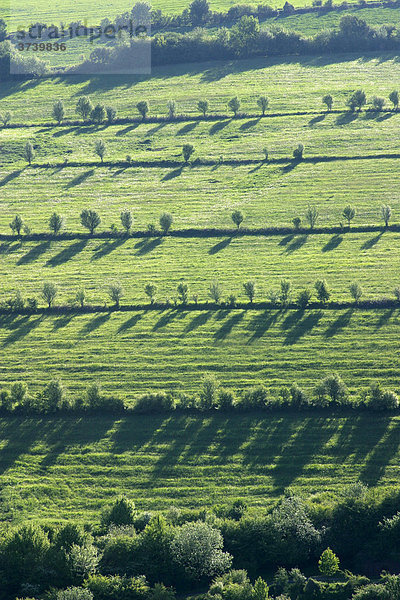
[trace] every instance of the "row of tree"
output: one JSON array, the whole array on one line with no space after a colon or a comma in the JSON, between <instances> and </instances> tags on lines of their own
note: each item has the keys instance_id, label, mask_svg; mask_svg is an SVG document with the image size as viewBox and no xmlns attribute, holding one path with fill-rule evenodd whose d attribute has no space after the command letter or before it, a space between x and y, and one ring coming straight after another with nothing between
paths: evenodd
<instances>
[{"instance_id":1,"label":"row of tree","mask_svg":"<svg viewBox=\"0 0 400 600\"><path fill-rule=\"evenodd\" d=\"M76 107L76 113L86 122L100 124L107 120L108 124L113 124L117 118L117 111L114 107L101 104L93 105L89 96L81 96L77 102ZM364 90L358 90L351 94L347 102L348 107L353 111L357 108L360 111L367 103L367 96ZM52 111L52 117L59 125L66 119L66 111L65 106L62 100L59 100L54 103ZM228 101L227 106L235 117L241 115L240 111L242 107L242 103L237 95ZM140 101L135 105L143 121L145 121L148 116L150 108L148 101ZM210 110L210 105L208 99L202 99L197 102L196 107L200 114L206 117ZM372 111L382 111L386 102L384 97L374 96L371 100ZM262 116L265 116L269 106L269 98L266 96L259 96L257 100L257 105L259 108ZM167 102L167 115L169 120L174 120L177 116L177 104L173 99ZM389 94L389 99L393 106L393 110L397 111L399 106L399 92L395 90ZM2 122L4 127L8 126L12 119L12 112L6 111L0 114L0 122ZM323 96L322 101L326 106L328 111L332 111L334 100L332 94L327 94Z\"/></svg>"},{"instance_id":2,"label":"row of tree","mask_svg":"<svg viewBox=\"0 0 400 600\"><path fill-rule=\"evenodd\" d=\"M283 386L277 391L271 391L263 383L236 393L222 386L215 376L211 374L204 375L199 385L198 391L193 394L165 392L147 393L137 398L133 406L126 403L119 397L104 394L98 383L91 384L83 394L73 398L59 379L51 380L41 391L31 394L25 382L14 382L9 389L4 388L0 392L0 410L9 413L53 413L61 411L108 412L122 413L126 411L145 414L170 412L178 410L211 411L244 411L255 410L340 408L365 409L376 411L399 410L399 397L395 392L383 389L377 382L360 391L358 395L350 394L345 384L339 375L335 373L327 376L318 382L312 390L306 392L296 382L289 386Z\"/></svg>"}]
</instances>

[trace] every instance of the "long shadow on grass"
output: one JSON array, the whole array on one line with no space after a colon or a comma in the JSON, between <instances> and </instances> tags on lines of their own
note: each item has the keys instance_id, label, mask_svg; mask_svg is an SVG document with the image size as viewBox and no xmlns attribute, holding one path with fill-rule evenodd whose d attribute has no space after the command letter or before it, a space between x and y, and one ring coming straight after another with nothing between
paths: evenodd
<instances>
[{"instance_id":1,"label":"long shadow on grass","mask_svg":"<svg viewBox=\"0 0 400 600\"><path fill-rule=\"evenodd\" d=\"M76 242L65 248L60 252L52 257L47 261L46 266L51 267L56 267L62 265L70 260L82 251L83 251L87 244L89 240L85 239L80 241Z\"/></svg>"},{"instance_id":2,"label":"long shadow on grass","mask_svg":"<svg viewBox=\"0 0 400 600\"><path fill-rule=\"evenodd\" d=\"M253 343L265 335L272 325L274 325L283 314L283 310L267 310L263 312L256 314L250 322L248 328L248 329L252 334L247 343L252 344Z\"/></svg>"},{"instance_id":3,"label":"long shadow on grass","mask_svg":"<svg viewBox=\"0 0 400 600\"><path fill-rule=\"evenodd\" d=\"M102 244L99 247L95 248L94 254L92 255L91 260L98 260L108 255L125 243L127 240L127 238L120 238L113 241L106 241Z\"/></svg>"},{"instance_id":4,"label":"long shadow on grass","mask_svg":"<svg viewBox=\"0 0 400 600\"><path fill-rule=\"evenodd\" d=\"M34 261L38 259L42 254L46 253L51 246L51 241L45 241L33 247L24 255L17 261L17 265L24 265Z\"/></svg>"},{"instance_id":5,"label":"long shadow on grass","mask_svg":"<svg viewBox=\"0 0 400 600\"><path fill-rule=\"evenodd\" d=\"M364 250L369 250L373 248L380 240L383 235L383 231L382 230L379 234L371 238L362 244L361 249Z\"/></svg>"},{"instance_id":6,"label":"long shadow on grass","mask_svg":"<svg viewBox=\"0 0 400 600\"><path fill-rule=\"evenodd\" d=\"M154 414L156 415L135 415L135 418L130 417L120 420L111 438L112 447L111 450L112 454L116 454L128 452L136 452L141 448L150 444L157 432L169 418L164 415Z\"/></svg>"},{"instance_id":7,"label":"long shadow on grass","mask_svg":"<svg viewBox=\"0 0 400 600\"><path fill-rule=\"evenodd\" d=\"M194 121L196 122L189 123L185 125L176 132L176 135L179 136L185 135L190 133L197 127L199 122L198 121Z\"/></svg>"},{"instance_id":8,"label":"long shadow on grass","mask_svg":"<svg viewBox=\"0 0 400 600\"><path fill-rule=\"evenodd\" d=\"M80 185L85 182L88 178L94 175L95 171L94 169L90 169L74 177L65 187L67 189Z\"/></svg>"},{"instance_id":9,"label":"long shadow on grass","mask_svg":"<svg viewBox=\"0 0 400 600\"><path fill-rule=\"evenodd\" d=\"M122 136L127 134L139 127L139 123L135 123L126 127L123 129L117 131L115 135L118 136Z\"/></svg>"},{"instance_id":10,"label":"long shadow on grass","mask_svg":"<svg viewBox=\"0 0 400 600\"><path fill-rule=\"evenodd\" d=\"M171 323L178 315L179 311L175 309L172 309L162 313L159 319L155 324L153 327L153 332L157 331L162 328L165 327Z\"/></svg>"},{"instance_id":11,"label":"long shadow on grass","mask_svg":"<svg viewBox=\"0 0 400 600\"><path fill-rule=\"evenodd\" d=\"M7 175L2 179L0 181L0 187L6 186L9 183L15 179L20 176L24 169L20 169L12 172Z\"/></svg>"},{"instance_id":12,"label":"long shadow on grass","mask_svg":"<svg viewBox=\"0 0 400 600\"><path fill-rule=\"evenodd\" d=\"M392 459L398 454L400 441L400 421L391 421L390 417L380 417L378 427L382 434L381 439L376 443L367 457L360 475L360 480L369 486L373 486L377 485L385 473L387 467ZM398 465L398 461L396 458L396 468Z\"/></svg>"},{"instance_id":13,"label":"long shadow on grass","mask_svg":"<svg viewBox=\"0 0 400 600\"><path fill-rule=\"evenodd\" d=\"M324 113L322 114L317 116L311 119L308 123L309 126L311 127L321 122L326 118L327 114L328 113Z\"/></svg>"},{"instance_id":14,"label":"long shadow on grass","mask_svg":"<svg viewBox=\"0 0 400 600\"><path fill-rule=\"evenodd\" d=\"M358 113L349 111L339 115L336 119L335 124L339 126L341 126L349 124L358 118Z\"/></svg>"},{"instance_id":15,"label":"long shadow on grass","mask_svg":"<svg viewBox=\"0 0 400 600\"><path fill-rule=\"evenodd\" d=\"M355 309L351 308L343 313L339 313L339 315L329 326L324 335L326 339L333 337L339 333L344 329L350 325L352 315Z\"/></svg>"},{"instance_id":16,"label":"long shadow on grass","mask_svg":"<svg viewBox=\"0 0 400 600\"><path fill-rule=\"evenodd\" d=\"M229 246L233 239L233 237L231 236L217 243L209 249L208 253L211 255L214 255L223 250Z\"/></svg>"},{"instance_id":17,"label":"long shadow on grass","mask_svg":"<svg viewBox=\"0 0 400 600\"><path fill-rule=\"evenodd\" d=\"M163 243L163 237L159 237L157 238L147 238L135 244L134 248L137 249L136 256L143 256L153 251Z\"/></svg>"},{"instance_id":18,"label":"long shadow on grass","mask_svg":"<svg viewBox=\"0 0 400 600\"><path fill-rule=\"evenodd\" d=\"M257 125L260 122L261 118L261 117L247 121L240 126L239 129L241 131L246 131Z\"/></svg>"},{"instance_id":19,"label":"long shadow on grass","mask_svg":"<svg viewBox=\"0 0 400 600\"><path fill-rule=\"evenodd\" d=\"M19 341L25 337L42 323L45 317L42 315L36 318L29 316L24 316L19 319L14 321L12 325L12 332L3 340L2 347L4 348L15 343Z\"/></svg>"},{"instance_id":20,"label":"long shadow on grass","mask_svg":"<svg viewBox=\"0 0 400 600\"><path fill-rule=\"evenodd\" d=\"M205 312L201 312L193 318L189 324L185 327L184 334L186 334L190 333L194 331L199 327L205 325L213 315L213 311L209 311Z\"/></svg>"},{"instance_id":21,"label":"long shadow on grass","mask_svg":"<svg viewBox=\"0 0 400 600\"><path fill-rule=\"evenodd\" d=\"M128 319L123 323L120 326L117 333L122 333L127 331L134 327L139 321L143 317L144 313L139 313L134 315Z\"/></svg>"},{"instance_id":22,"label":"long shadow on grass","mask_svg":"<svg viewBox=\"0 0 400 600\"><path fill-rule=\"evenodd\" d=\"M308 239L308 235L307 234L304 234L293 237L291 241L287 243L285 247L284 252L289 254L294 252L302 248L306 243ZM291 236L286 236L289 237Z\"/></svg>"},{"instance_id":23,"label":"long shadow on grass","mask_svg":"<svg viewBox=\"0 0 400 600\"><path fill-rule=\"evenodd\" d=\"M380 316L375 326L376 331L377 330L388 324L395 312L395 308L390 308L385 310L380 313Z\"/></svg>"},{"instance_id":24,"label":"long shadow on grass","mask_svg":"<svg viewBox=\"0 0 400 600\"><path fill-rule=\"evenodd\" d=\"M327 252L331 251L335 249L341 244L343 240L343 236L339 235L340 234L336 234L332 236L332 237L325 245L322 249L322 252Z\"/></svg>"},{"instance_id":25,"label":"long shadow on grass","mask_svg":"<svg viewBox=\"0 0 400 600\"><path fill-rule=\"evenodd\" d=\"M17 242L5 242L1 244L0 245L0 254L8 254L12 252L14 252L20 249L22 245L23 244L19 241Z\"/></svg>"},{"instance_id":26,"label":"long shadow on grass","mask_svg":"<svg viewBox=\"0 0 400 600\"><path fill-rule=\"evenodd\" d=\"M163 177L162 177L161 181L166 182L164 181L169 181L178 177L181 176L183 170L183 166L181 166L169 172Z\"/></svg>"},{"instance_id":27,"label":"long shadow on grass","mask_svg":"<svg viewBox=\"0 0 400 600\"><path fill-rule=\"evenodd\" d=\"M314 327L318 326L319 322L323 316L323 311L313 311L308 313L298 320L289 330L283 343L285 345L293 345L297 343L301 338L308 334L312 331Z\"/></svg>"},{"instance_id":28,"label":"long shadow on grass","mask_svg":"<svg viewBox=\"0 0 400 600\"><path fill-rule=\"evenodd\" d=\"M104 314L96 316L89 321L89 322L85 324L81 331L82 336L83 335L87 335L91 333L103 325L110 319L111 315L110 311L109 313Z\"/></svg>"},{"instance_id":29,"label":"long shadow on grass","mask_svg":"<svg viewBox=\"0 0 400 600\"><path fill-rule=\"evenodd\" d=\"M247 311L242 311L237 313L236 313L229 317L223 324L214 334L214 339L217 341L222 341L226 339L231 333L234 327L240 324L244 317Z\"/></svg>"},{"instance_id":30,"label":"long shadow on grass","mask_svg":"<svg viewBox=\"0 0 400 600\"><path fill-rule=\"evenodd\" d=\"M212 125L209 131L209 135L214 135L220 132L232 122L232 119L227 119L229 120L225 120L219 121Z\"/></svg>"}]
</instances>

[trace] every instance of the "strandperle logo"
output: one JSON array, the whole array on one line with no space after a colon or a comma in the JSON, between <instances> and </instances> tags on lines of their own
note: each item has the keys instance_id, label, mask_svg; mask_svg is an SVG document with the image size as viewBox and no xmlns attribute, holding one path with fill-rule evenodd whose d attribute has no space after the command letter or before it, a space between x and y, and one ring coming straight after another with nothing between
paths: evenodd
<instances>
[{"instance_id":1,"label":"strandperle logo","mask_svg":"<svg viewBox=\"0 0 400 600\"><path fill-rule=\"evenodd\" d=\"M9 34L9 39L13 46L13 52L10 63L10 72L14 74L41 76L61 74L85 74L89 75L110 74L147 74L151 72L151 17L150 8L142 3L137 3L130 12L112 18L103 18L99 24L89 23L87 18L77 20L66 24L43 23L38 20L27 25L19 25Z\"/></svg>"}]
</instances>

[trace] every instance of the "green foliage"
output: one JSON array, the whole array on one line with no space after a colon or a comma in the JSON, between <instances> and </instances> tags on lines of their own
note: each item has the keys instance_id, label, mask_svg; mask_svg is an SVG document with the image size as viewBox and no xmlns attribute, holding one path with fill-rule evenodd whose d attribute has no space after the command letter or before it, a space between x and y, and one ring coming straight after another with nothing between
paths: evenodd
<instances>
[{"instance_id":1,"label":"green foliage","mask_svg":"<svg viewBox=\"0 0 400 600\"><path fill-rule=\"evenodd\" d=\"M120 215L121 222L123 226L127 233L129 233L132 227L133 223L133 217L131 211L127 210L123 210Z\"/></svg>"},{"instance_id":2,"label":"green foliage","mask_svg":"<svg viewBox=\"0 0 400 600\"><path fill-rule=\"evenodd\" d=\"M154 302L157 291L157 286L154 284L148 283L150 284L146 284L145 289L145 293L149 298L152 305Z\"/></svg>"},{"instance_id":3,"label":"green foliage","mask_svg":"<svg viewBox=\"0 0 400 600\"><path fill-rule=\"evenodd\" d=\"M364 91L362 90L356 90L358 91L354 92L350 98L347 103L351 111L354 111L356 107L357 109L358 107L358 111L361 111L362 107L367 103L366 95Z\"/></svg>"},{"instance_id":4,"label":"green foliage","mask_svg":"<svg viewBox=\"0 0 400 600\"><path fill-rule=\"evenodd\" d=\"M269 100L267 96L260 96L257 101L257 105L258 105L262 112L262 116L265 116L265 114L269 106Z\"/></svg>"},{"instance_id":5,"label":"green foliage","mask_svg":"<svg viewBox=\"0 0 400 600\"><path fill-rule=\"evenodd\" d=\"M25 145L24 150L24 156L29 165L31 165L35 157L35 152L32 144L28 141Z\"/></svg>"},{"instance_id":6,"label":"green foliage","mask_svg":"<svg viewBox=\"0 0 400 600\"><path fill-rule=\"evenodd\" d=\"M89 229L92 236L95 230L101 223L101 219L99 215L96 210L90 209L84 209L81 213L80 217L81 223L85 228Z\"/></svg>"},{"instance_id":7,"label":"green foliage","mask_svg":"<svg viewBox=\"0 0 400 600\"><path fill-rule=\"evenodd\" d=\"M93 109L90 114L90 119L95 123L100 124L105 121L106 115L106 111L105 106L101 104L97 104Z\"/></svg>"},{"instance_id":8,"label":"green foliage","mask_svg":"<svg viewBox=\"0 0 400 600\"><path fill-rule=\"evenodd\" d=\"M327 577L332 577L338 572L340 563L338 558L333 551L328 547L322 554L319 560L318 565L319 570L321 574Z\"/></svg>"},{"instance_id":9,"label":"green foliage","mask_svg":"<svg viewBox=\"0 0 400 600\"><path fill-rule=\"evenodd\" d=\"M97 140L95 143L95 154L99 156L100 158L102 163L103 163L104 157L107 151L107 147L104 141L102 140Z\"/></svg>"},{"instance_id":10,"label":"green foliage","mask_svg":"<svg viewBox=\"0 0 400 600\"><path fill-rule=\"evenodd\" d=\"M255 296L256 294L256 284L254 281L250 280L251 281L246 281L243 285L244 291L249 300L250 304L252 304Z\"/></svg>"},{"instance_id":11,"label":"green foliage","mask_svg":"<svg viewBox=\"0 0 400 600\"><path fill-rule=\"evenodd\" d=\"M90 591L93 595L94 600L148 600L150 588L144 577L130 577L114 575L115 576L106 576L97 574L89 576L85 583L85 588ZM169 600L167 597L165 600Z\"/></svg>"},{"instance_id":12,"label":"green foliage","mask_svg":"<svg viewBox=\"0 0 400 600\"><path fill-rule=\"evenodd\" d=\"M81 116L83 120L88 120L90 115L91 115L93 110L93 106L91 101L89 97L85 96L83 96L78 99L76 107L76 112Z\"/></svg>"},{"instance_id":13,"label":"green foliage","mask_svg":"<svg viewBox=\"0 0 400 600\"><path fill-rule=\"evenodd\" d=\"M49 227L52 232L56 235L59 233L62 228L64 224L64 220L62 216L54 212L51 216L49 220Z\"/></svg>"},{"instance_id":14,"label":"green foliage","mask_svg":"<svg viewBox=\"0 0 400 600\"><path fill-rule=\"evenodd\" d=\"M147 116L149 112L149 103L146 101L141 101L137 103L136 107L138 111L142 117L143 121L145 121Z\"/></svg>"},{"instance_id":15,"label":"green foliage","mask_svg":"<svg viewBox=\"0 0 400 600\"><path fill-rule=\"evenodd\" d=\"M197 103L197 107L198 109L203 115L205 117L209 109L209 102L206 100L201 100Z\"/></svg>"},{"instance_id":16,"label":"green foliage","mask_svg":"<svg viewBox=\"0 0 400 600\"><path fill-rule=\"evenodd\" d=\"M296 302L299 308L303 310L307 307L311 299L312 295L310 291L311 290L306 289L299 291Z\"/></svg>"},{"instance_id":17,"label":"green foliage","mask_svg":"<svg viewBox=\"0 0 400 600\"><path fill-rule=\"evenodd\" d=\"M327 110L330 112L332 109L333 103L333 99L331 94L327 94L323 96L322 101L327 107Z\"/></svg>"},{"instance_id":18,"label":"green foliage","mask_svg":"<svg viewBox=\"0 0 400 600\"><path fill-rule=\"evenodd\" d=\"M197 26L202 24L205 22L210 11L210 8L208 0L193 0L189 7L189 15L190 21L193 25Z\"/></svg>"},{"instance_id":19,"label":"green foliage","mask_svg":"<svg viewBox=\"0 0 400 600\"><path fill-rule=\"evenodd\" d=\"M399 101L399 93L396 89L389 94L389 100L393 103L393 107L395 111L398 109Z\"/></svg>"},{"instance_id":20,"label":"green foliage","mask_svg":"<svg viewBox=\"0 0 400 600\"><path fill-rule=\"evenodd\" d=\"M347 220L348 224L349 228L351 223L351 222L354 218L356 214L356 212L354 208L349 205L345 207L342 214L345 219Z\"/></svg>"},{"instance_id":21,"label":"green foliage","mask_svg":"<svg viewBox=\"0 0 400 600\"><path fill-rule=\"evenodd\" d=\"M171 227L173 222L173 218L171 214L169 213L163 213L160 218L159 222L162 230L164 234L168 233Z\"/></svg>"},{"instance_id":22,"label":"green foliage","mask_svg":"<svg viewBox=\"0 0 400 600\"><path fill-rule=\"evenodd\" d=\"M243 213L239 210L234 210L236 211L233 211L231 216L232 220L239 230L242 221L243 223L244 217Z\"/></svg>"},{"instance_id":23,"label":"green foliage","mask_svg":"<svg viewBox=\"0 0 400 600\"><path fill-rule=\"evenodd\" d=\"M298 148L295 148L293 152L293 156L294 160L302 160L304 151L304 145L301 143L299 143L297 147Z\"/></svg>"},{"instance_id":24,"label":"green foliage","mask_svg":"<svg viewBox=\"0 0 400 600\"><path fill-rule=\"evenodd\" d=\"M383 221L384 219L385 227L388 227L390 219L391 219L392 213L391 207L388 205L382 205L381 210L381 214Z\"/></svg>"},{"instance_id":25,"label":"green foliage","mask_svg":"<svg viewBox=\"0 0 400 600\"><path fill-rule=\"evenodd\" d=\"M214 281L210 284L209 289L209 295L212 300L218 305L221 300L222 294L222 290L220 285L218 281Z\"/></svg>"},{"instance_id":26,"label":"green foliage","mask_svg":"<svg viewBox=\"0 0 400 600\"><path fill-rule=\"evenodd\" d=\"M191 144L185 144L182 149L182 153L185 163L188 163L192 155L194 154L195 150L194 146Z\"/></svg>"},{"instance_id":27,"label":"green foliage","mask_svg":"<svg viewBox=\"0 0 400 600\"><path fill-rule=\"evenodd\" d=\"M93 600L93 595L90 590L79 587L71 587L64 590L61 590L57 592L56 600Z\"/></svg>"},{"instance_id":28,"label":"green foliage","mask_svg":"<svg viewBox=\"0 0 400 600\"><path fill-rule=\"evenodd\" d=\"M57 295L58 291L58 290L57 286L53 283L49 282L45 282L43 285L41 294L44 300L48 305L49 309L51 307Z\"/></svg>"},{"instance_id":29,"label":"green foliage","mask_svg":"<svg viewBox=\"0 0 400 600\"><path fill-rule=\"evenodd\" d=\"M359 282L353 282L350 286L349 291L350 289L350 293L356 304L358 303L362 296L363 292L361 286L357 283Z\"/></svg>"},{"instance_id":30,"label":"green foliage","mask_svg":"<svg viewBox=\"0 0 400 600\"><path fill-rule=\"evenodd\" d=\"M308 206L307 210L305 214L306 219L309 224L311 230L313 230L319 217L319 212L317 208L315 207Z\"/></svg>"},{"instance_id":31,"label":"green foliage","mask_svg":"<svg viewBox=\"0 0 400 600\"><path fill-rule=\"evenodd\" d=\"M316 281L315 286L317 297L320 302L324 304L326 304L330 298L331 294L329 290L328 285L325 279L321 280Z\"/></svg>"},{"instance_id":32,"label":"green foliage","mask_svg":"<svg viewBox=\"0 0 400 600\"><path fill-rule=\"evenodd\" d=\"M110 125L111 124L115 122L117 116L117 112L115 108L110 106L108 106L104 109L106 110L107 119Z\"/></svg>"},{"instance_id":33,"label":"green foliage","mask_svg":"<svg viewBox=\"0 0 400 600\"><path fill-rule=\"evenodd\" d=\"M112 281L108 286L108 292L110 299L114 302L116 307L119 308L120 306L120 302L122 298L124 295L124 291L122 286L120 282L118 281Z\"/></svg>"},{"instance_id":34,"label":"green foliage","mask_svg":"<svg viewBox=\"0 0 400 600\"><path fill-rule=\"evenodd\" d=\"M113 505L106 510L102 518L102 523L107 527L111 525L111 524L119 526L122 525L129 525L133 524L136 517L136 511L134 503L130 500L125 497L120 497L115 501Z\"/></svg>"},{"instance_id":35,"label":"green foliage","mask_svg":"<svg viewBox=\"0 0 400 600\"><path fill-rule=\"evenodd\" d=\"M236 118L241 106L241 103L238 97L236 96L235 95L228 103L228 107L234 114Z\"/></svg>"},{"instance_id":36,"label":"green foliage","mask_svg":"<svg viewBox=\"0 0 400 600\"><path fill-rule=\"evenodd\" d=\"M17 233L19 236L24 225L23 219L20 215L16 215L9 225L13 233Z\"/></svg>"},{"instance_id":37,"label":"green foliage","mask_svg":"<svg viewBox=\"0 0 400 600\"><path fill-rule=\"evenodd\" d=\"M202 379L202 388L200 394L200 401L199 405L202 410L209 410L217 406L217 395L219 386L219 382L213 374L205 374Z\"/></svg>"},{"instance_id":38,"label":"green foliage","mask_svg":"<svg viewBox=\"0 0 400 600\"><path fill-rule=\"evenodd\" d=\"M173 100L169 100L167 104L168 116L169 119L172 120L176 117L176 102Z\"/></svg>"},{"instance_id":39,"label":"green foliage","mask_svg":"<svg viewBox=\"0 0 400 600\"><path fill-rule=\"evenodd\" d=\"M221 533L206 523L200 521L186 524L179 529L174 538L171 545L172 556L179 567L183 568L186 575L190 580L200 580L204 578L209 578L224 572L229 569L233 558L227 553L222 551L223 545L223 539Z\"/></svg>"},{"instance_id":40,"label":"green foliage","mask_svg":"<svg viewBox=\"0 0 400 600\"><path fill-rule=\"evenodd\" d=\"M65 108L63 103L60 99L54 103L53 108L52 115L55 120L59 124L64 120L65 116Z\"/></svg>"}]
</instances>

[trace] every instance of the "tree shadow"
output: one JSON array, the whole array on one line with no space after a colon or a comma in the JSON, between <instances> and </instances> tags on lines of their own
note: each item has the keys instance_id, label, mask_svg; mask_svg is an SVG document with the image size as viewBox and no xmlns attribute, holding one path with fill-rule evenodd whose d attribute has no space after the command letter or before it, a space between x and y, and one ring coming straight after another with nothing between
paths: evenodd
<instances>
[{"instance_id":1,"label":"tree shadow","mask_svg":"<svg viewBox=\"0 0 400 600\"><path fill-rule=\"evenodd\" d=\"M338 116L335 121L335 124L339 126L346 125L352 122L358 118L358 113L348 111L339 115Z\"/></svg>"},{"instance_id":2,"label":"tree shadow","mask_svg":"<svg viewBox=\"0 0 400 600\"><path fill-rule=\"evenodd\" d=\"M177 316L179 311L178 312L176 309L172 309L162 314L158 321L157 321L153 327L152 331L154 332L169 325Z\"/></svg>"},{"instance_id":3,"label":"tree shadow","mask_svg":"<svg viewBox=\"0 0 400 600\"><path fill-rule=\"evenodd\" d=\"M343 236L339 235L340 234L336 234L332 236L332 237L325 245L322 249L322 252L327 252L331 251L335 249L341 244L343 240Z\"/></svg>"},{"instance_id":4,"label":"tree shadow","mask_svg":"<svg viewBox=\"0 0 400 600\"><path fill-rule=\"evenodd\" d=\"M231 236L220 242L219 242L210 248L208 252L210 255L214 255L223 250L229 246L233 239L233 237Z\"/></svg>"},{"instance_id":5,"label":"tree shadow","mask_svg":"<svg viewBox=\"0 0 400 600\"><path fill-rule=\"evenodd\" d=\"M161 181L166 182L164 181L169 181L178 177L182 174L183 168L183 166L177 167L179 168L174 169L162 177Z\"/></svg>"},{"instance_id":6,"label":"tree shadow","mask_svg":"<svg viewBox=\"0 0 400 600\"><path fill-rule=\"evenodd\" d=\"M91 260L98 260L106 256L107 256L126 242L128 238L119 238L112 241L107 240L100 246L95 249L94 253L91 258Z\"/></svg>"},{"instance_id":7,"label":"tree shadow","mask_svg":"<svg viewBox=\"0 0 400 600\"><path fill-rule=\"evenodd\" d=\"M149 130L146 134L147 136L151 136L157 133L163 128L167 125L167 122L162 122L155 127Z\"/></svg>"},{"instance_id":8,"label":"tree shadow","mask_svg":"<svg viewBox=\"0 0 400 600\"><path fill-rule=\"evenodd\" d=\"M309 313L301 320L290 330L289 330L283 343L285 345L292 345L296 344L299 340L307 334L311 332L314 327L318 326L319 322L323 315L322 311L314 311Z\"/></svg>"},{"instance_id":9,"label":"tree shadow","mask_svg":"<svg viewBox=\"0 0 400 600\"><path fill-rule=\"evenodd\" d=\"M88 239L84 239L76 242L65 248L60 252L49 259L46 264L47 267L56 267L61 265L67 262L84 250L84 249L88 243Z\"/></svg>"},{"instance_id":10,"label":"tree shadow","mask_svg":"<svg viewBox=\"0 0 400 600\"><path fill-rule=\"evenodd\" d=\"M189 123L185 125L176 132L176 136L180 136L185 135L190 133L197 127L199 122L198 121L194 121L196 122Z\"/></svg>"},{"instance_id":11,"label":"tree shadow","mask_svg":"<svg viewBox=\"0 0 400 600\"><path fill-rule=\"evenodd\" d=\"M17 261L17 265L23 265L28 264L36 260L43 254L51 247L51 241L45 241L33 247L23 256Z\"/></svg>"},{"instance_id":12,"label":"tree shadow","mask_svg":"<svg viewBox=\"0 0 400 600\"><path fill-rule=\"evenodd\" d=\"M52 137L54 138L58 138L69 134L75 132L79 128L75 126L73 127L60 129L60 130L53 133Z\"/></svg>"},{"instance_id":13,"label":"tree shadow","mask_svg":"<svg viewBox=\"0 0 400 600\"><path fill-rule=\"evenodd\" d=\"M157 238L147 238L134 245L135 249L137 249L136 256L143 256L151 252L163 243L163 237L159 237Z\"/></svg>"},{"instance_id":14,"label":"tree shadow","mask_svg":"<svg viewBox=\"0 0 400 600\"><path fill-rule=\"evenodd\" d=\"M77 313L69 312L71 313L62 316L54 320L53 325L53 331L56 331L67 326L75 316L76 314Z\"/></svg>"},{"instance_id":15,"label":"tree shadow","mask_svg":"<svg viewBox=\"0 0 400 600\"><path fill-rule=\"evenodd\" d=\"M392 308L387 309L382 311L382 312L375 326L375 330L377 330L381 328L387 324L390 320L395 312L396 309L392 307Z\"/></svg>"},{"instance_id":16,"label":"tree shadow","mask_svg":"<svg viewBox=\"0 0 400 600\"><path fill-rule=\"evenodd\" d=\"M339 315L329 326L324 335L326 339L333 337L350 325L351 318L355 308L350 308L345 312Z\"/></svg>"},{"instance_id":17,"label":"tree shadow","mask_svg":"<svg viewBox=\"0 0 400 600\"><path fill-rule=\"evenodd\" d=\"M362 244L361 249L362 250L369 250L373 248L380 240L383 234L383 232L382 230L379 234L371 238Z\"/></svg>"},{"instance_id":18,"label":"tree shadow","mask_svg":"<svg viewBox=\"0 0 400 600\"><path fill-rule=\"evenodd\" d=\"M107 311L107 313L96 316L83 326L80 333L84 336L91 333L106 323L111 317L111 313Z\"/></svg>"},{"instance_id":19,"label":"tree shadow","mask_svg":"<svg viewBox=\"0 0 400 600\"><path fill-rule=\"evenodd\" d=\"M69 189L76 186L80 185L85 182L88 178L94 175L95 171L94 169L90 169L74 177L70 182L66 184L65 189Z\"/></svg>"},{"instance_id":20,"label":"tree shadow","mask_svg":"<svg viewBox=\"0 0 400 600\"><path fill-rule=\"evenodd\" d=\"M292 241L287 244L284 250L284 252L289 254L294 252L302 248L306 243L308 239L308 234L303 234L293 237Z\"/></svg>"},{"instance_id":21,"label":"tree shadow","mask_svg":"<svg viewBox=\"0 0 400 600\"><path fill-rule=\"evenodd\" d=\"M280 309L273 310L269 309L260 314L256 315L249 324L248 330L253 331L251 338L246 343L251 344L265 335L272 325L274 325L282 314L282 310Z\"/></svg>"},{"instance_id":22,"label":"tree shadow","mask_svg":"<svg viewBox=\"0 0 400 600\"><path fill-rule=\"evenodd\" d=\"M225 120L219 121L213 124L210 129L209 132L210 135L214 135L220 132L232 122L232 119L227 119L229 120Z\"/></svg>"},{"instance_id":23,"label":"tree shadow","mask_svg":"<svg viewBox=\"0 0 400 600\"><path fill-rule=\"evenodd\" d=\"M117 131L115 134L117 137L122 136L123 136L138 128L139 127L139 123L135 123L128 126L123 129Z\"/></svg>"},{"instance_id":24,"label":"tree shadow","mask_svg":"<svg viewBox=\"0 0 400 600\"><path fill-rule=\"evenodd\" d=\"M236 313L229 317L223 324L214 334L214 339L217 341L222 341L226 339L231 333L234 327L238 325L243 319L246 313L245 311L241 311L243 312Z\"/></svg>"},{"instance_id":25,"label":"tree shadow","mask_svg":"<svg viewBox=\"0 0 400 600\"><path fill-rule=\"evenodd\" d=\"M295 235L294 233L292 234L290 234L282 238L278 243L279 246L286 246L294 239Z\"/></svg>"},{"instance_id":26,"label":"tree shadow","mask_svg":"<svg viewBox=\"0 0 400 600\"><path fill-rule=\"evenodd\" d=\"M389 417L381 418L375 424L377 436L380 435L380 439L375 442L371 451L366 458L360 477L361 481L369 486L373 486L377 485L384 475L387 467L392 459L397 455L399 448L400 440L399 436L400 430L400 421L394 421ZM396 467L398 462L396 459Z\"/></svg>"},{"instance_id":27,"label":"tree shadow","mask_svg":"<svg viewBox=\"0 0 400 600\"><path fill-rule=\"evenodd\" d=\"M18 169L20 170L15 170L12 172L8 174L0 180L0 187L6 186L9 183L20 176L24 169Z\"/></svg>"},{"instance_id":28,"label":"tree shadow","mask_svg":"<svg viewBox=\"0 0 400 600\"><path fill-rule=\"evenodd\" d=\"M129 330L130 329L136 325L143 316L144 313L137 313L131 317L126 321L119 326L117 333L122 333Z\"/></svg>"},{"instance_id":29,"label":"tree shadow","mask_svg":"<svg viewBox=\"0 0 400 600\"><path fill-rule=\"evenodd\" d=\"M281 170L282 174L286 174L290 172L296 168L299 164L300 162L302 162L297 159L292 159L288 164L282 167L281 166Z\"/></svg>"},{"instance_id":30,"label":"tree shadow","mask_svg":"<svg viewBox=\"0 0 400 600\"><path fill-rule=\"evenodd\" d=\"M27 316L22 317L18 320L13 322L12 327L13 331L5 339L2 344L3 348L15 343L27 336L28 334L41 324L44 319L43 315L38 316L40 317L34 318Z\"/></svg>"},{"instance_id":31,"label":"tree shadow","mask_svg":"<svg viewBox=\"0 0 400 600\"><path fill-rule=\"evenodd\" d=\"M247 121L240 126L239 129L241 131L246 131L257 125L260 122L261 118L262 117L258 117L258 118Z\"/></svg>"},{"instance_id":32,"label":"tree shadow","mask_svg":"<svg viewBox=\"0 0 400 600\"><path fill-rule=\"evenodd\" d=\"M312 127L313 126L318 123L322 122L326 117L327 115L327 113L322 113L322 114L315 117L311 119L308 123L308 125Z\"/></svg>"},{"instance_id":33,"label":"tree shadow","mask_svg":"<svg viewBox=\"0 0 400 600\"><path fill-rule=\"evenodd\" d=\"M184 331L184 334L188 334L197 329L197 328L206 324L213 314L213 311L203 311L193 318L191 322L187 325Z\"/></svg>"}]
</instances>

